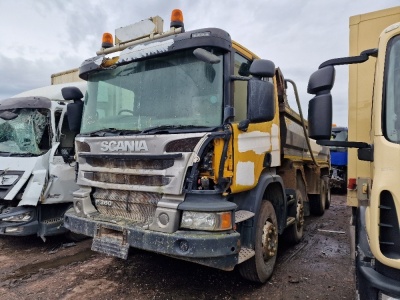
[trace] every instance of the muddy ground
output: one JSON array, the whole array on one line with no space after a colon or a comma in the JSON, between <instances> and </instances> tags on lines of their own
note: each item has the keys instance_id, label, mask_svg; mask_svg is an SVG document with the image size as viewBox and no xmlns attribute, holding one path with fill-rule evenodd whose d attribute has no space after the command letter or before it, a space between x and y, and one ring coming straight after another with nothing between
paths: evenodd
<instances>
[{"instance_id":1,"label":"muddy ground","mask_svg":"<svg viewBox=\"0 0 400 300\"><path fill-rule=\"evenodd\" d=\"M280 241L280 249L275 272L270 281L263 285L255 284L242 279L236 271L225 272L154 254L141 251L133 251L127 262L90 251L91 239L75 244L70 242L63 237L54 237L43 243L41 239L34 237L18 238L0 237L0 299L137 299L354 299L355 291L349 243L349 227L350 209L345 206L345 196L333 195L330 209L321 217L309 217L306 221L306 230L303 240L296 246L287 247Z\"/></svg>"}]
</instances>

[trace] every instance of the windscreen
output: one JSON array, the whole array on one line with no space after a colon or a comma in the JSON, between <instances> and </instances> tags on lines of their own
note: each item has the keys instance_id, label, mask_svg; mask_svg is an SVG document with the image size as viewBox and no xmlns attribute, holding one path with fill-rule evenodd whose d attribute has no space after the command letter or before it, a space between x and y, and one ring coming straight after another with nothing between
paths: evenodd
<instances>
[{"instance_id":1,"label":"windscreen","mask_svg":"<svg viewBox=\"0 0 400 300\"><path fill-rule=\"evenodd\" d=\"M215 54L221 59L219 63L211 64L200 60L195 57L193 49L178 52L160 57L135 62L109 69L102 70L88 76L88 88L85 100L81 131L82 134L89 133L105 129L141 131L159 126L194 126L215 127L222 123L223 106L222 102L223 92L223 62L222 55Z\"/></svg>"},{"instance_id":2,"label":"windscreen","mask_svg":"<svg viewBox=\"0 0 400 300\"><path fill-rule=\"evenodd\" d=\"M40 143L49 122L48 118L43 110L35 109L19 109L12 112L15 114L14 118L9 120L0 118L0 153L19 154L30 154L39 155L43 152L40 148Z\"/></svg>"},{"instance_id":3,"label":"windscreen","mask_svg":"<svg viewBox=\"0 0 400 300\"><path fill-rule=\"evenodd\" d=\"M400 37L397 36L391 40L388 45L388 52L386 56L385 69L384 105L384 111L383 126L386 138L390 141L396 143L400 143L400 84L399 86L400 78Z\"/></svg>"}]
</instances>

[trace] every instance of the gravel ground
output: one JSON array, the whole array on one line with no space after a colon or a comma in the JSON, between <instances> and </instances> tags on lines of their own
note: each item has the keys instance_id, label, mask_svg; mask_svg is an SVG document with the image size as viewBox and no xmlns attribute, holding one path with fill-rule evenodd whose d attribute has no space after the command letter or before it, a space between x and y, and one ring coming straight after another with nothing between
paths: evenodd
<instances>
[{"instance_id":1,"label":"gravel ground","mask_svg":"<svg viewBox=\"0 0 400 300\"><path fill-rule=\"evenodd\" d=\"M310 217L306 219L306 227L303 240L295 246L286 246L283 240L279 242L279 253L275 271L270 281L263 285L255 284L242 279L237 271L227 272L221 271L143 251L133 250L127 261L114 258L90 251L91 239L75 244L62 237L49 238L44 244L41 239L34 237L0 237L0 299L94 299L98 300L109 299L354 299L355 289L353 274L354 270L350 256L349 231L350 208L346 207L346 198L342 195L332 195L332 204L322 217Z\"/></svg>"}]
</instances>

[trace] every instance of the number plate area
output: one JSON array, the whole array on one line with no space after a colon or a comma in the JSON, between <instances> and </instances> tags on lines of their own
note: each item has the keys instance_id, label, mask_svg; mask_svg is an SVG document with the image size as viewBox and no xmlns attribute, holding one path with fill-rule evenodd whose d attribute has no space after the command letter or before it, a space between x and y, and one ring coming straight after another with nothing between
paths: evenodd
<instances>
[{"instance_id":1,"label":"number plate area","mask_svg":"<svg viewBox=\"0 0 400 300\"><path fill-rule=\"evenodd\" d=\"M127 260L128 255L129 245L127 242L127 232L124 230L118 230L114 228L111 228L103 226L98 226L96 233L93 239L91 250Z\"/></svg>"}]
</instances>

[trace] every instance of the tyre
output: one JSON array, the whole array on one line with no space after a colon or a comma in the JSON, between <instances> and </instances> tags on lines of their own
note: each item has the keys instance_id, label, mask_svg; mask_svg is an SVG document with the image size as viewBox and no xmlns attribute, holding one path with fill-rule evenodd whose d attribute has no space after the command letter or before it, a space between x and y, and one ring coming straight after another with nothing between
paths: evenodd
<instances>
[{"instance_id":1,"label":"tyre","mask_svg":"<svg viewBox=\"0 0 400 300\"><path fill-rule=\"evenodd\" d=\"M310 211L312 214L320 216L323 215L325 210L328 196L328 187L326 181L322 178L321 177L320 186L320 194L309 194L310 207Z\"/></svg>"},{"instance_id":2,"label":"tyre","mask_svg":"<svg viewBox=\"0 0 400 300\"><path fill-rule=\"evenodd\" d=\"M331 191L329 183L329 177L325 176L323 178L324 183L325 181L326 191L326 195L325 208L326 210L330 208L331 200Z\"/></svg>"},{"instance_id":3,"label":"tyre","mask_svg":"<svg viewBox=\"0 0 400 300\"><path fill-rule=\"evenodd\" d=\"M304 203L302 195L299 191L296 191L296 206L295 219L295 223L286 228L285 233L285 239L287 242L291 244L295 244L299 243L303 236L304 228Z\"/></svg>"},{"instance_id":4,"label":"tyre","mask_svg":"<svg viewBox=\"0 0 400 300\"><path fill-rule=\"evenodd\" d=\"M255 256L239 265L238 268L241 276L248 280L255 282L262 283L266 282L272 275L276 260L278 247L278 228L276 214L273 205L268 201L264 200L261 205L256 227L255 246Z\"/></svg>"}]
</instances>

